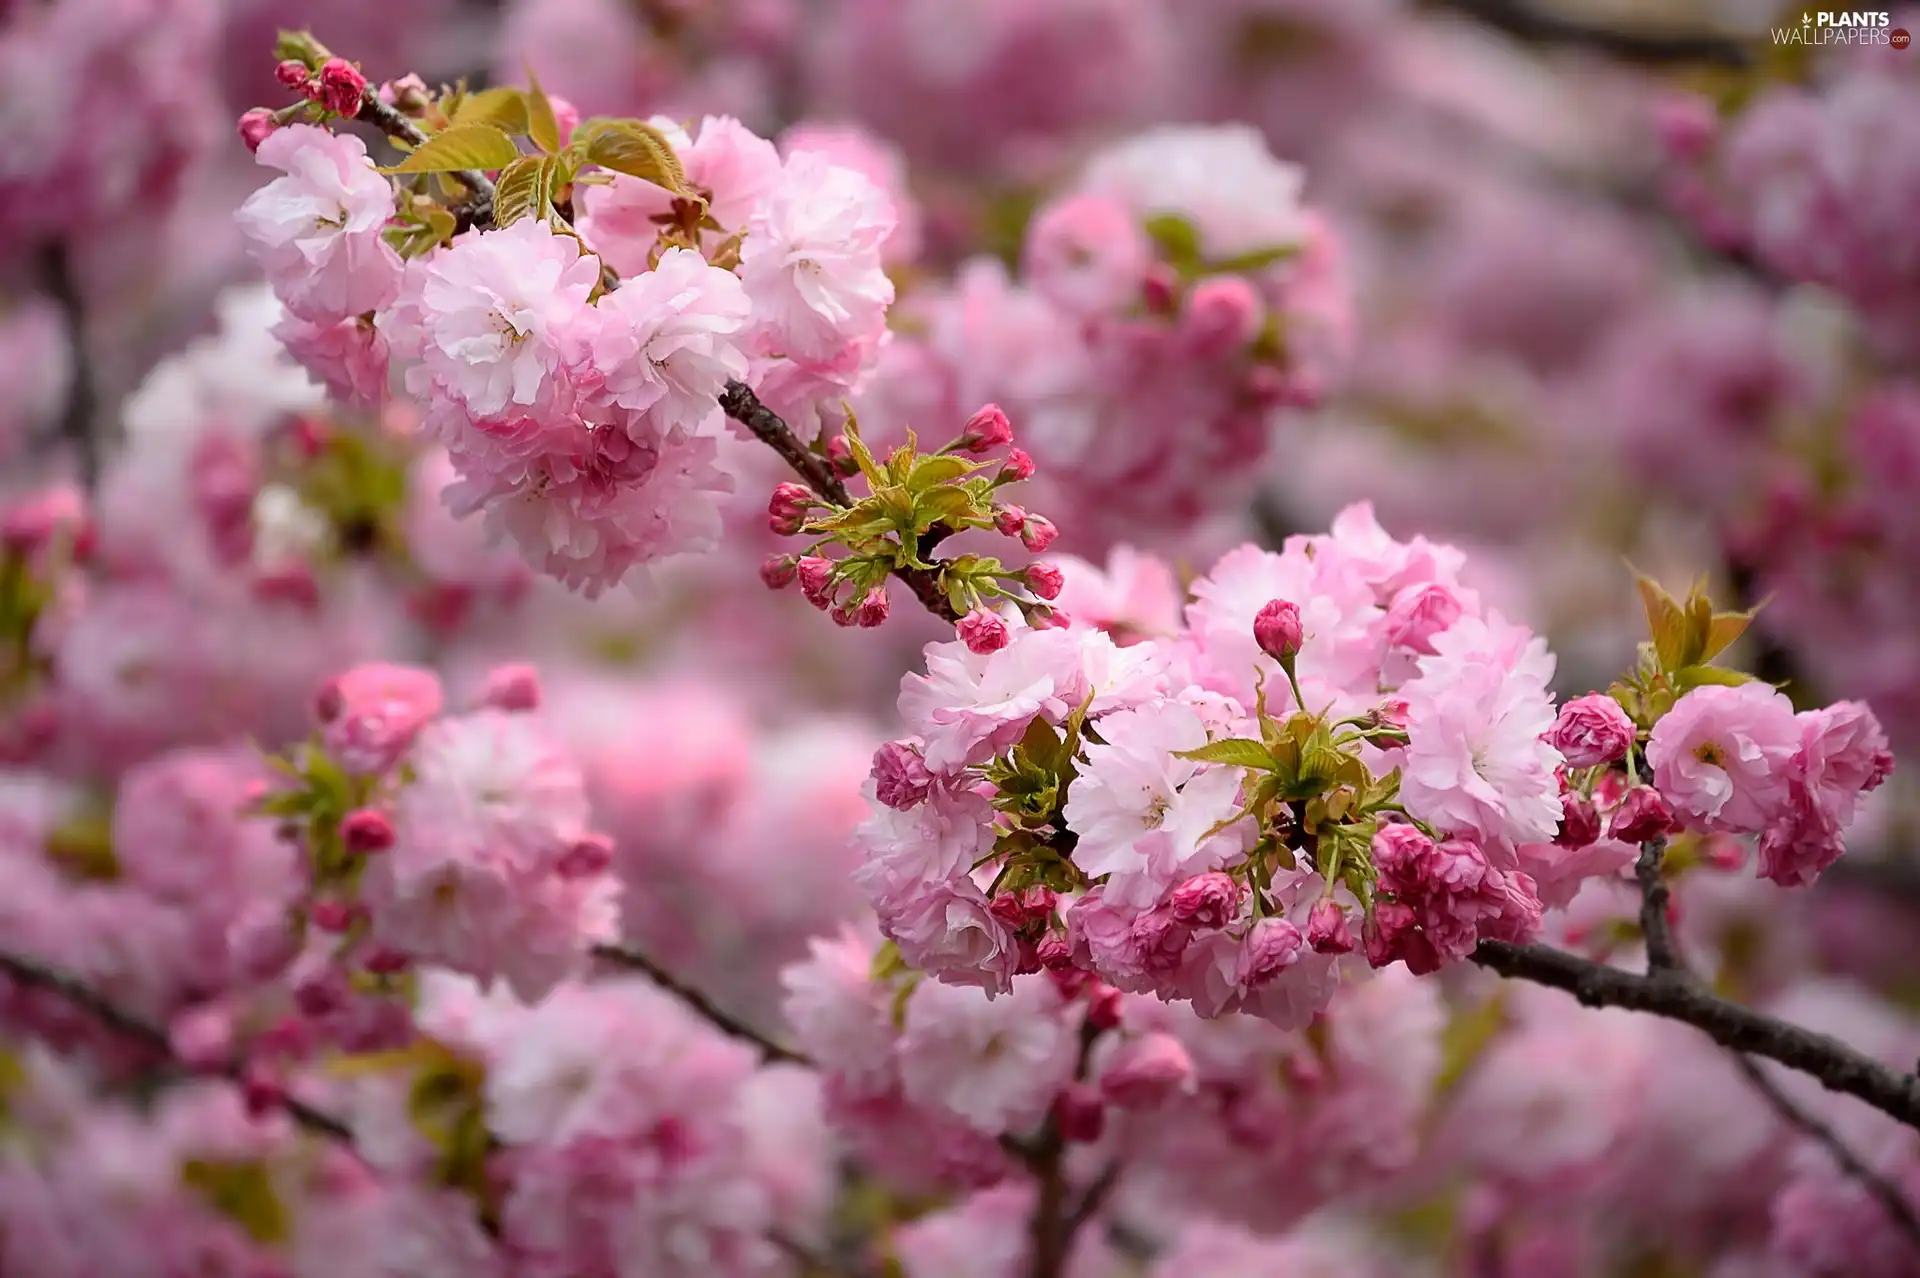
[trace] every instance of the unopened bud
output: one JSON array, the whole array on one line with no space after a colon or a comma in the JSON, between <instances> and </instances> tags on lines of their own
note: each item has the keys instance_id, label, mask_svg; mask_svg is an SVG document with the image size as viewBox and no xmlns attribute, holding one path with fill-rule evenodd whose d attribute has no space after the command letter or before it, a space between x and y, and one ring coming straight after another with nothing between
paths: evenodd
<instances>
[{"instance_id":1,"label":"unopened bud","mask_svg":"<svg viewBox=\"0 0 1920 1278\"><path fill-rule=\"evenodd\" d=\"M1021 507L1008 505L997 508L994 512L994 525L997 531L1006 536L1013 537L1020 536L1028 517Z\"/></svg>"},{"instance_id":2,"label":"unopened bud","mask_svg":"<svg viewBox=\"0 0 1920 1278\"><path fill-rule=\"evenodd\" d=\"M371 950L361 962L366 971L375 975L395 975L408 969L412 962L411 957L404 952L397 949L382 947Z\"/></svg>"},{"instance_id":3,"label":"unopened bud","mask_svg":"<svg viewBox=\"0 0 1920 1278\"><path fill-rule=\"evenodd\" d=\"M1052 1109L1054 1123L1062 1138L1070 1142L1087 1143L1097 1141L1105 1130L1105 1106L1101 1096L1090 1084L1075 1081L1070 1083L1056 1096Z\"/></svg>"},{"instance_id":4,"label":"unopened bud","mask_svg":"<svg viewBox=\"0 0 1920 1278\"><path fill-rule=\"evenodd\" d=\"M239 135L249 151L257 151L258 147L276 128L272 112L264 108L254 108L245 112L239 117L237 128Z\"/></svg>"},{"instance_id":5,"label":"unopened bud","mask_svg":"<svg viewBox=\"0 0 1920 1278\"><path fill-rule=\"evenodd\" d=\"M815 607L824 610L831 606L832 598L832 579L833 565L831 561L822 556L810 556L799 559L795 568L804 595Z\"/></svg>"},{"instance_id":6,"label":"unopened bud","mask_svg":"<svg viewBox=\"0 0 1920 1278\"><path fill-rule=\"evenodd\" d=\"M885 806L897 810L906 810L916 806L926 799L934 780L919 749L906 741L886 742L875 751L870 775L876 782L876 799Z\"/></svg>"},{"instance_id":7,"label":"unopened bud","mask_svg":"<svg viewBox=\"0 0 1920 1278\"><path fill-rule=\"evenodd\" d=\"M1589 846L1601 836L1601 820L1595 805L1584 796L1572 791L1561 795L1562 817L1561 826L1554 840L1557 845L1576 850Z\"/></svg>"},{"instance_id":8,"label":"unopened bud","mask_svg":"<svg viewBox=\"0 0 1920 1278\"><path fill-rule=\"evenodd\" d=\"M1029 566L1024 575L1025 583L1035 596L1047 600L1052 600L1058 597L1064 586L1064 576L1060 569L1051 564L1037 563Z\"/></svg>"},{"instance_id":9,"label":"unopened bud","mask_svg":"<svg viewBox=\"0 0 1920 1278\"><path fill-rule=\"evenodd\" d=\"M797 558L786 555L774 555L767 558L763 563L760 570L761 581L770 589L779 590L793 582L797 575Z\"/></svg>"},{"instance_id":10,"label":"unopened bud","mask_svg":"<svg viewBox=\"0 0 1920 1278\"><path fill-rule=\"evenodd\" d=\"M1152 1032L1124 1044L1109 1062L1100 1079L1100 1091L1109 1102L1123 1109L1144 1110L1156 1108L1193 1082L1195 1071L1190 1055L1178 1039L1164 1032Z\"/></svg>"},{"instance_id":11,"label":"unopened bud","mask_svg":"<svg viewBox=\"0 0 1920 1278\"><path fill-rule=\"evenodd\" d=\"M536 710L542 701L542 687L537 670L531 665L512 663L496 667L489 672L482 698L482 705L509 712L523 712Z\"/></svg>"},{"instance_id":12,"label":"unopened bud","mask_svg":"<svg viewBox=\"0 0 1920 1278\"><path fill-rule=\"evenodd\" d=\"M411 73L402 78L382 84L378 92L381 100L406 115L415 116L422 114L431 102L431 94L427 86L418 74Z\"/></svg>"},{"instance_id":13,"label":"unopened bud","mask_svg":"<svg viewBox=\"0 0 1920 1278\"><path fill-rule=\"evenodd\" d=\"M395 832L392 823L384 813L369 807L349 812L341 821L340 834L348 850L358 854L378 853L392 847L395 840Z\"/></svg>"},{"instance_id":14,"label":"unopened bud","mask_svg":"<svg viewBox=\"0 0 1920 1278\"><path fill-rule=\"evenodd\" d=\"M1005 621L996 614L982 609L976 609L960 619L956 627L958 637L972 653L986 655L1004 649L1010 641L1010 633Z\"/></svg>"},{"instance_id":15,"label":"unopened bud","mask_svg":"<svg viewBox=\"0 0 1920 1278\"><path fill-rule=\"evenodd\" d=\"M1058 536L1058 530L1052 522L1043 516L1028 513L1018 535L1025 548L1034 553L1040 553L1049 548Z\"/></svg>"},{"instance_id":16,"label":"unopened bud","mask_svg":"<svg viewBox=\"0 0 1920 1278\"><path fill-rule=\"evenodd\" d=\"M1033 458L1024 450L1016 448L1010 450L1006 460L996 478L996 482L1002 483L1021 482L1031 478L1036 468Z\"/></svg>"},{"instance_id":17,"label":"unopened bud","mask_svg":"<svg viewBox=\"0 0 1920 1278\"><path fill-rule=\"evenodd\" d=\"M1175 887L1169 898L1169 906L1173 919L1181 923L1202 928L1220 928L1230 921L1238 907L1240 896L1239 886L1228 875L1218 872L1209 872L1189 879Z\"/></svg>"},{"instance_id":18,"label":"unopened bud","mask_svg":"<svg viewBox=\"0 0 1920 1278\"><path fill-rule=\"evenodd\" d=\"M1254 619L1254 634L1258 645L1267 655L1284 664L1293 660L1299 652L1304 640L1303 625L1298 607L1290 601L1275 599L1263 606Z\"/></svg>"},{"instance_id":19,"label":"unopened bud","mask_svg":"<svg viewBox=\"0 0 1920 1278\"><path fill-rule=\"evenodd\" d=\"M1124 998L1122 992L1113 986L1094 981L1087 990L1088 1007L1087 1022L1092 1028L1105 1030L1114 1028L1121 1023Z\"/></svg>"},{"instance_id":20,"label":"unopened bud","mask_svg":"<svg viewBox=\"0 0 1920 1278\"><path fill-rule=\"evenodd\" d=\"M1010 444L1014 438L1010 421L998 404L990 403L977 410L964 425L959 443L969 451L977 454Z\"/></svg>"},{"instance_id":21,"label":"unopened bud","mask_svg":"<svg viewBox=\"0 0 1920 1278\"><path fill-rule=\"evenodd\" d=\"M1170 314L1175 310L1177 301L1178 276L1171 267L1163 263L1155 263L1148 270L1142 282L1141 293L1142 301L1148 310L1161 314Z\"/></svg>"},{"instance_id":22,"label":"unopened bud","mask_svg":"<svg viewBox=\"0 0 1920 1278\"><path fill-rule=\"evenodd\" d=\"M574 843L559 861L555 871L563 878L574 879L590 878L603 873L610 868L614 859L614 845L607 836L597 833L589 833Z\"/></svg>"},{"instance_id":23,"label":"unopened bud","mask_svg":"<svg viewBox=\"0 0 1920 1278\"><path fill-rule=\"evenodd\" d=\"M301 61L294 59L286 59L277 64L274 71L275 78L283 86L290 90L301 92L305 91L311 77L310 69Z\"/></svg>"},{"instance_id":24,"label":"unopened bud","mask_svg":"<svg viewBox=\"0 0 1920 1278\"><path fill-rule=\"evenodd\" d=\"M324 899L313 903L310 914L314 926L324 932L337 935L346 932L352 924L354 912L353 906L349 903L334 899Z\"/></svg>"},{"instance_id":25,"label":"unopened bud","mask_svg":"<svg viewBox=\"0 0 1920 1278\"><path fill-rule=\"evenodd\" d=\"M1351 952L1356 947L1343 910L1332 898L1323 898L1315 903L1310 912L1307 935L1308 943L1315 952L1323 954L1343 954Z\"/></svg>"},{"instance_id":26,"label":"unopened bud","mask_svg":"<svg viewBox=\"0 0 1920 1278\"><path fill-rule=\"evenodd\" d=\"M1051 971L1074 970L1072 946L1065 937L1057 933L1051 933L1039 942L1037 950L1042 965Z\"/></svg>"},{"instance_id":27,"label":"unopened bud","mask_svg":"<svg viewBox=\"0 0 1920 1278\"><path fill-rule=\"evenodd\" d=\"M857 607L855 618L857 625L862 628L874 628L884 623L890 614L890 598L886 588L883 584L872 587L861 599Z\"/></svg>"},{"instance_id":28,"label":"unopened bud","mask_svg":"<svg viewBox=\"0 0 1920 1278\"><path fill-rule=\"evenodd\" d=\"M1664 797L1654 787L1642 785L1629 789L1609 818L1610 837L1632 844L1644 843L1671 833L1676 828L1672 810Z\"/></svg>"},{"instance_id":29,"label":"unopened bud","mask_svg":"<svg viewBox=\"0 0 1920 1278\"><path fill-rule=\"evenodd\" d=\"M1200 358L1218 358L1240 350L1253 340L1264 320L1263 305L1253 287L1246 279L1231 274L1205 279L1193 287L1181 320L1181 330L1190 349Z\"/></svg>"},{"instance_id":30,"label":"unopened bud","mask_svg":"<svg viewBox=\"0 0 1920 1278\"><path fill-rule=\"evenodd\" d=\"M345 59L334 57L323 63L318 76L319 93L316 99L329 110L343 117L352 118L360 112L367 83L365 76Z\"/></svg>"},{"instance_id":31,"label":"unopened bud","mask_svg":"<svg viewBox=\"0 0 1920 1278\"><path fill-rule=\"evenodd\" d=\"M859 472L859 466L845 435L835 435L827 443L827 457L834 471L842 477L850 477Z\"/></svg>"}]
</instances>

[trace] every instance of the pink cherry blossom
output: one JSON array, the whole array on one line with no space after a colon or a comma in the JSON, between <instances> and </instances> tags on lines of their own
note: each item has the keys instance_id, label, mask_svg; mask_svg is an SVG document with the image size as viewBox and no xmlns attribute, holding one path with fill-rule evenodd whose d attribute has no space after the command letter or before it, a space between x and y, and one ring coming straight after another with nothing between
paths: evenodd
<instances>
[{"instance_id":1,"label":"pink cherry blossom","mask_svg":"<svg viewBox=\"0 0 1920 1278\"><path fill-rule=\"evenodd\" d=\"M401 285L402 262L380 235L395 210L390 183L376 171L358 137L296 123L277 130L261 142L256 154L259 162L285 173L252 195L235 216L249 249L290 311L317 322L333 322L384 307L395 298Z\"/></svg>"}]
</instances>

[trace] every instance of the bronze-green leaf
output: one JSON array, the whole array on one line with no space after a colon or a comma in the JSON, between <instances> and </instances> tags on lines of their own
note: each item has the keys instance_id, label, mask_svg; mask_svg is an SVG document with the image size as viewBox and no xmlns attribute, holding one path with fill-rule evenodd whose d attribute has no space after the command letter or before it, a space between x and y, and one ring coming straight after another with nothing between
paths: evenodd
<instances>
[{"instance_id":1,"label":"bronze-green leaf","mask_svg":"<svg viewBox=\"0 0 1920 1278\"><path fill-rule=\"evenodd\" d=\"M677 195L690 195L683 170L670 141L661 130L640 120L622 119L597 119L583 123L576 131L576 141L583 141L587 159L603 168L649 181Z\"/></svg>"},{"instance_id":2,"label":"bronze-green leaf","mask_svg":"<svg viewBox=\"0 0 1920 1278\"><path fill-rule=\"evenodd\" d=\"M1271 771L1275 765L1271 753L1263 743L1249 739L1227 738L1210 742L1205 746L1189 751L1176 752L1177 757L1208 763L1216 763Z\"/></svg>"},{"instance_id":3,"label":"bronze-green leaf","mask_svg":"<svg viewBox=\"0 0 1920 1278\"><path fill-rule=\"evenodd\" d=\"M527 71L529 86L525 98L529 136L542 151L550 154L558 151L561 145L558 122L550 100L541 87L530 66Z\"/></svg>"},{"instance_id":4,"label":"bronze-green leaf","mask_svg":"<svg viewBox=\"0 0 1920 1278\"><path fill-rule=\"evenodd\" d=\"M501 171L497 180L493 206L495 226L504 227L540 211L550 195L549 187L552 175L551 157L529 155L518 158Z\"/></svg>"},{"instance_id":5,"label":"bronze-green leaf","mask_svg":"<svg viewBox=\"0 0 1920 1278\"><path fill-rule=\"evenodd\" d=\"M452 126L430 137L397 165L379 170L389 174L454 172L464 170L492 170L504 168L520 157L520 152L509 135L496 126L488 124L465 124Z\"/></svg>"},{"instance_id":6,"label":"bronze-green leaf","mask_svg":"<svg viewBox=\"0 0 1920 1278\"><path fill-rule=\"evenodd\" d=\"M510 134L526 133L528 128L528 105L522 90L511 86L500 86L468 94L461 99L450 118L455 125L481 124L494 126Z\"/></svg>"}]
</instances>

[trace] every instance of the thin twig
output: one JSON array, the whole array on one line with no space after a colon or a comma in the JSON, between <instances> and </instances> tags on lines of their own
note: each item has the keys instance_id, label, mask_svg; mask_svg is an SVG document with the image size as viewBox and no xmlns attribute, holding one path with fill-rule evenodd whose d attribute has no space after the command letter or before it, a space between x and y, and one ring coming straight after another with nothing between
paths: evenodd
<instances>
[{"instance_id":1,"label":"thin twig","mask_svg":"<svg viewBox=\"0 0 1920 1278\"><path fill-rule=\"evenodd\" d=\"M177 1060L169 1035L162 1029L130 1013L79 980L19 956L0 951L0 970L19 984L54 994L85 1012L106 1027L168 1059ZM301 1126L351 1146L352 1132L345 1122L283 1092L276 1104ZM242 1081L245 1071L241 1061L230 1060L212 1071L235 1082Z\"/></svg>"},{"instance_id":2,"label":"thin twig","mask_svg":"<svg viewBox=\"0 0 1920 1278\"><path fill-rule=\"evenodd\" d=\"M1026 1278L1059 1278L1064 1273L1076 1233L1090 1211L1085 1216L1069 1209L1065 1167L1066 1138L1057 1120L1050 1116L1033 1145L1029 1166L1038 1181L1035 1206L1029 1224L1029 1251ZM1090 1067L1093 1049L1104 1030L1087 1021L1081 1027L1074 1079L1085 1080Z\"/></svg>"},{"instance_id":3,"label":"thin twig","mask_svg":"<svg viewBox=\"0 0 1920 1278\"><path fill-rule=\"evenodd\" d=\"M411 147L417 147L428 140L428 136L407 116L380 98L375 84L370 80L363 93L359 118L368 121L388 136L409 143ZM478 170L459 170L452 175L475 193L475 201L455 214L469 225L485 226L491 222L494 183Z\"/></svg>"},{"instance_id":4,"label":"thin twig","mask_svg":"<svg viewBox=\"0 0 1920 1278\"><path fill-rule=\"evenodd\" d=\"M1454 10L1525 42L1585 48L1629 62L1652 64L1703 63L1738 68L1750 67L1755 61L1752 51L1733 36L1715 32L1617 28L1540 10L1522 0L1429 0L1433 7Z\"/></svg>"},{"instance_id":5,"label":"thin twig","mask_svg":"<svg viewBox=\"0 0 1920 1278\"><path fill-rule=\"evenodd\" d=\"M1730 1053L1734 1063L1783 1120L1823 1146L1844 1173L1858 1182L1882 1204L1893 1222L1920 1251L1920 1218L1913 1205L1898 1188L1856 1154L1833 1129L1817 1117L1799 1107L1752 1058L1738 1053Z\"/></svg>"},{"instance_id":6,"label":"thin twig","mask_svg":"<svg viewBox=\"0 0 1920 1278\"><path fill-rule=\"evenodd\" d=\"M1911 1126L1920 1128L1920 1078L1896 1071L1839 1040L1719 998L1673 971L1629 972L1546 946L1482 941L1471 955L1473 961L1509 979L1520 979L1563 990L1588 1007L1614 1007L1645 1012L1690 1024L1726 1048L1772 1060L1809 1075L1831 1090L1856 1097Z\"/></svg>"},{"instance_id":7,"label":"thin twig","mask_svg":"<svg viewBox=\"0 0 1920 1278\"><path fill-rule=\"evenodd\" d=\"M1671 897L1669 887L1662 874L1662 865L1666 844L1665 838L1655 838L1642 845L1634 868L1642 897L1640 920L1646 948L1649 971L1685 972L1672 932L1670 914Z\"/></svg>"},{"instance_id":8,"label":"thin twig","mask_svg":"<svg viewBox=\"0 0 1920 1278\"><path fill-rule=\"evenodd\" d=\"M740 381L730 381L720 397L720 405L729 417L747 427L754 436L774 450L818 495L843 508L855 504L848 489L827 460L804 445L784 420L761 402L752 389ZM951 623L959 619L942 585L938 570L904 567L895 569L893 575L908 586L920 603L932 614ZM916 551L923 562L944 538L944 530L923 535Z\"/></svg>"},{"instance_id":9,"label":"thin twig","mask_svg":"<svg viewBox=\"0 0 1920 1278\"><path fill-rule=\"evenodd\" d=\"M67 391L58 433L74 450L83 485L90 491L98 478L101 452L96 434L98 399L87 329L85 306L76 278L71 247L66 240L57 240L45 247L42 257L47 286L60 312L70 360Z\"/></svg>"},{"instance_id":10,"label":"thin twig","mask_svg":"<svg viewBox=\"0 0 1920 1278\"><path fill-rule=\"evenodd\" d=\"M1117 1156L1105 1166L1099 1175L1083 1194L1079 1202L1068 1214L1064 1228L1070 1238L1076 1235L1103 1207L1122 1177L1125 1169L1125 1162Z\"/></svg>"},{"instance_id":11,"label":"thin twig","mask_svg":"<svg viewBox=\"0 0 1920 1278\"><path fill-rule=\"evenodd\" d=\"M640 972L687 1005L724 1034L755 1046L765 1062L793 1064L814 1067L814 1062L805 1054L784 1046L720 1007L702 991L674 976L648 955L632 948L602 944L594 949L595 956L614 964Z\"/></svg>"}]
</instances>

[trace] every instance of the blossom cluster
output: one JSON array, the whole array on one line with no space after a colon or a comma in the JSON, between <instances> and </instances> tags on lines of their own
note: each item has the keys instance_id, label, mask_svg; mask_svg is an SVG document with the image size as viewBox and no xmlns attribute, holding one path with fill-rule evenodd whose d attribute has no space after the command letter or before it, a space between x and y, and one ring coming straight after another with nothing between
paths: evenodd
<instances>
[{"instance_id":1,"label":"blossom cluster","mask_svg":"<svg viewBox=\"0 0 1920 1278\"><path fill-rule=\"evenodd\" d=\"M720 531L719 500L733 485L720 463L723 388L750 379L778 406L795 411L849 394L877 357L893 292L879 253L897 218L886 192L809 150L786 157L732 119L709 117L692 138L671 122L580 120L570 107L541 96L513 101L548 156L529 155L510 179L518 151L503 128L453 119L398 168L403 173L461 170L475 144L504 172L486 225L455 234L458 214L394 187L354 137L300 122L273 129L256 142L258 160L284 173L247 200L238 218L249 249L292 316L276 330L291 352L343 399L382 401L395 364L422 412L421 429L446 447L460 478L445 494L457 515L482 515L492 536L510 539L534 567L591 596L664 556L712 547ZM578 180L578 229L552 211L558 192Z\"/></svg>"},{"instance_id":2,"label":"blossom cluster","mask_svg":"<svg viewBox=\"0 0 1920 1278\"><path fill-rule=\"evenodd\" d=\"M1351 954L1428 973L1488 940L1526 942L1539 934L1545 909L1567 905L1586 881L1613 876L1679 831L1758 836L1760 873L1783 884L1807 883L1842 852L1842 831L1892 767L1884 735L1869 709L1852 702L1797 714L1781 693L1709 664L1747 625L1694 594L1684 605L1643 581L1653 635L1638 670L1611 690L1554 706L1552 657L1541 638L1497 614L1465 580L1465 555L1421 538L1396 542L1360 506L1342 513L1328 535L1292 538L1281 551L1234 550L1192 585L1183 625L1149 634L1087 626L1016 630L1005 647L984 653L956 643L929 646L926 671L903 681L899 712L912 734L875 754L861 884L907 965L941 980L1005 993L1025 971L1080 971L1126 991L1190 1003L1204 1017L1242 1010L1294 1029L1326 1008Z\"/></svg>"}]
</instances>

